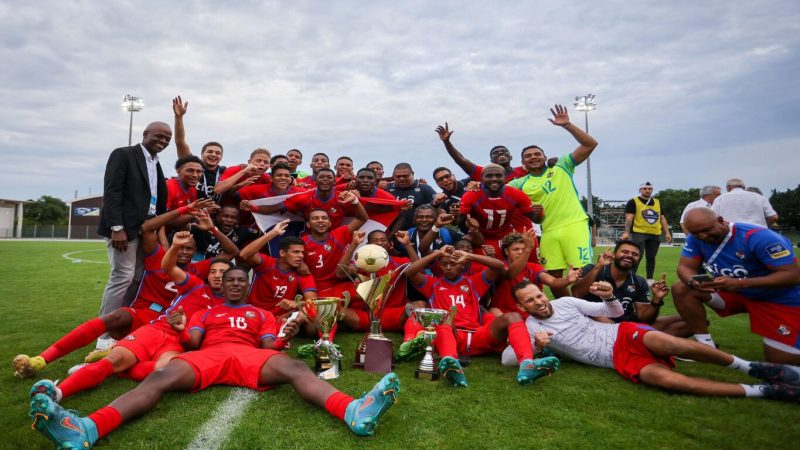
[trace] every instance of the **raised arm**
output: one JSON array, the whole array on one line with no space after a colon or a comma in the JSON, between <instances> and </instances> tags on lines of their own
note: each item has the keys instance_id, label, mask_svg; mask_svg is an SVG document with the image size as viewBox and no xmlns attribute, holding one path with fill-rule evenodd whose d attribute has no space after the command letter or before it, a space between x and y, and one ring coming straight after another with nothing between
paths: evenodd
<instances>
[{"instance_id":1,"label":"raised arm","mask_svg":"<svg viewBox=\"0 0 800 450\"><path fill-rule=\"evenodd\" d=\"M484 255L479 255L458 250L453 252L453 257L455 262L458 263L470 261L474 261L487 267L485 274L487 280L492 281L498 278L498 277L504 269L504 265L502 261L496 258Z\"/></svg>"},{"instance_id":2,"label":"raised arm","mask_svg":"<svg viewBox=\"0 0 800 450\"><path fill-rule=\"evenodd\" d=\"M254 165L249 164L245 169L241 170L228 178L224 180L219 181L214 187L215 194L220 195L232 189L237 190L246 185L254 183L258 178L258 176L253 175L257 169Z\"/></svg>"},{"instance_id":3,"label":"raised arm","mask_svg":"<svg viewBox=\"0 0 800 450\"><path fill-rule=\"evenodd\" d=\"M197 227L201 230L211 233L217 240L220 243L222 251L221 256L229 260L234 258L239 252L238 247L223 233L216 227L206 211L200 210L196 215L198 222Z\"/></svg>"},{"instance_id":4,"label":"raised arm","mask_svg":"<svg viewBox=\"0 0 800 450\"><path fill-rule=\"evenodd\" d=\"M598 144L594 138L580 128L570 122L566 106L556 104L550 111L553 116L553 119L548 119L552 124L563 128L575 138L579 145L571 154L576 165L581 163L589 157Z\"/></svg>"},{"instance_id":5,"label":"raised arm","mask_svg":"<svg viewBox=\"0 0 800 450\"><path fill-rule=\"evenodd\" d=\"M432 262L442 255L452 255L454 251L454 247L445 244L442 248L435 250L410 264L405 272L406 277L414 284L417 285L422 284L424 277L421 272Z\"/></svg>"},{"instance_id":6,"label":"raised arm","mask_svg":"<svg viewBox=\"0 0 800 450\"><path fill-rule=\"evenodd\" d=\"M406 231L397 231L394 235L397 240L403 247L408 255L409 258L412 263L420 259L411 242L409 233Z\"/></svg>"},{"instance_id":7,"label":"raised arm","mask_svg":"<svg viewBox=\"0 0 800 450\"><path fill-rule=\"evenodd\" d=\"M520 275L527 265L529 257L533 250L535 241L535 230L533 228L524 230L523 235L523 245L524 243L523 252L519 258L509 264L508 268L503 270L500 277L506 279L515 279Z\"/></svg>"},{"instance_id":8,"label":"raised arm","mask_svg":"<svg viewBox=\"0 0 800 450\"><path fill-rule=\"evenodd\" d=\"M640 302L636 303L636 308L637 320L642 323L649 324L653 324L657 318L659 314L661 306L664 304L664 298L668 295L670 290L666 283L666 274L662 272L661 279L657 282L653 283L650 287L652 294L652 298L649 303Z\"/></svg>"},{"instance_id":9,"label":"raised arm","mask_svg":"<svg viewBox=\"0 0 800 450\"><path fill-rule=\"evenodd\" d=\"M439 136L451 158L466 172L468 176L471 176L475 169L476 165L472 162L463 156L461 152L454 147L450 140L451 135L454 133L454 130L450 130L447 121L444 127L440 126L436 127L436 132Z\"/></svg>"},{"instance_id":10,"label":"raised arm","mask_svg":"<svg viewBox=\"0 0 800 450\"><path fill-rule=\"evenodd\" d=\"M602 270L613 262L613 253L609 250L607 250L599 255L597 262L587 273L582 274L582 278L575 282L571 289L572 297L585 298L589 292L590 286L596 281L597 277Z\"/></svg>"},{"instance_id":11,"label":"raised arm","mask_svg":"<svg viewBox=\"0 0 800 450\"><path fill-rule=\"evenodd\" d=\"M180 96L178 96L172 100L172 104L174 115L174 139L176 146L178 159L191 155L191 150L185 138L185 131L183 117L186 113L188 108L188 102L183 102Z\"/></svg>"},{"instance_id":12,"label":"raised arm","mask_svg":"<svg viewBox=\"0 0 800 450\"><path fill-rule=\"evenodd\" d=\"M287 219L277 224L268 232L259 237L250 243L240 251L237 257L250 266L255 266L260 263L259 250L270 241L276 237L284 234L290 221Z\"/></svg>"},{"instance_id":13,"label":"raised arm","mask_svg":"<svg viewBox=\"0 0 800 450\"><path fill-rule=\"evenodd\" d=\"M347 226L352 233L357 230L370 219L366 211L356 195L350 191L344 191L339 194L338 198L341 203L349 203L353 205L354 212L353 219Z\"/></svg>"},{"instance_id":14,"label":"raised arm","mask_svg":"<svg viewBox=\"0 0 800 450\"><path fill-rule=\"evenodd\" d=\"M366 233L362 231L353 231L351 241L338 263L335 273L336 278L341 279L348 279L354 274L351 271L351 263L355 252L358 247L364 240Z\"/></svg>"},{"instance_id":15,"label":"raised arm","mask_svg":"<svg viewBox=\"0 0 800 450\"><path fill-rule=\"evenodd\" d=\"M165 274L171 278L174 283L180 283L186 280L187 273L177 266L177 258L179 250L183 247L190 244L193 238L189 231L181 231L176 233L173 237L172 245L168 249L162 259L161 267Z\"/></svg>"}]
</instances>

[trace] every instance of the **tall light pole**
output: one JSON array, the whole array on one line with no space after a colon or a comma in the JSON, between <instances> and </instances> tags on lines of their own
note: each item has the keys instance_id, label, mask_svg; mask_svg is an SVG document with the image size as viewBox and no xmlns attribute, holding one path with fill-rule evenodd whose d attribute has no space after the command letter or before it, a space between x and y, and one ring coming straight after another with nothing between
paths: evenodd
<instances>
[{"instance_id":1,"label":"tall light pole","mask_svg":"<svg viewBox=\"0 0 800 450\"><path fill-rule=\"evenodd\" d=\"M132 127L133 113L140 111L144 108L144 102L142 98L127 94L123 97L123 101L121 105L123 111L130 112L129 135L129 146L132 145Z\"/></svg>"},{"instance_id":2,"label":"tall light pole","mask_svg":"<svg viewBox=\"0 0 800 450\"><path fill-rule=\"evenodd\" d=\"M588 135L589 130L588 125L588 112L592 110L596 109L595 95L591 94L588 94L584 96L576 96L575 99L574 105L578 111L584 112L585 118L585 130ZM587 213L593 220L593 200L591 178L590 156L586 159L587 177Z\"/></svg>"}]
</instances>

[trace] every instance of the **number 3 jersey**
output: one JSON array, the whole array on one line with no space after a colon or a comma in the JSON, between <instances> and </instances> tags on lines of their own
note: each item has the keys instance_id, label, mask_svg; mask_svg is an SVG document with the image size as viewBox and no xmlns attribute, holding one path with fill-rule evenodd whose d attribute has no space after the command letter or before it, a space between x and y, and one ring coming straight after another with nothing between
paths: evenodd
<instances>
[{"instance_id":1,"label":"number 3 jersey","mask_svg":"<svg viewBox=\"0 0 800 450\"><path fill-rule=\"evenodd\" d=\"M462 276L455 280L451 280L425 275L424 281L419 285L414 285L428 300L432 308L442 309L450 311L452 306L456 306L457 310L453 323L456 328L475 330L479 328L483 322L479 304L479 300L493 284L485 278L485 271L471 275Z\"/></svg>"},{"instance_id":2,"label":"number 3 jersey","mask_svg":"<svg viewBox=\"0 0 800 450\"><path fill-rule=\"evenodd\" d=\"M207 310L198 312L193 315L188 324L189 331L197 330L203 333L203 340L200 349L220 345L239 344L257 348L261 346L261 341L268 336L274 338L277 334L277 321L273 314L248 304L234 305L224 303Z\"/></svg>"},{"instance_id":3,"label":"number 3 jersey","mask_svg":"<svg viewBox=\"0 0 800 450\"><path fill-rule=\"evenodd\" d=\"M731 236L719 252L714 256L720 245L703 242L689 235L680 256L700 260L708 272L714 276L724 276L734 278L752 278L766 276L773 272L770 268L791 264L797 264L797 259L788 240L784 237L768 229L749 224L738 223L730 225ZM741 295L753 300L760 300L792 306L800 306L800 283L789 287L779 288L752 288L740 290Z\"/></svg>"}]
</instances>

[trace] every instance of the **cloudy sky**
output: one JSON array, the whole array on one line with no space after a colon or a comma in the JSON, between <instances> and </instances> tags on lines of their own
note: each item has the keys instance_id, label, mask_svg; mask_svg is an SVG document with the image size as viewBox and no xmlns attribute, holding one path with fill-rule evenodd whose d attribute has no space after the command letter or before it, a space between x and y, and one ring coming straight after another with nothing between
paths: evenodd
<instances>
[{"instance_id":1,"label":"cloudy sky","mask_svg":"<svg viewBox=\"0 0 800 450\"><path fill-rule=\"evenodd\" d=\"M306 153L305 168L313 152L353 156L358 167L375 158L389 167L400 161L412 162L418 176L430 179L433 167L452 164L433 129L447 120L455 131L453 142L474 162L484 164L493 145L507 145L518 163L520 148L537 143L553 156L575 149L570 135L546 121L553 103L569 104L573 122L583 125L583 116L570 106L576 94L596 93L598 108L589 115L590 132L601 142L592 159L593 193L605 199L627 199L636 193L638 184L649 179L658 189L695 187L737 176L764 190L797 187L800 140L800 3L796 1L641 1L413 2L258 2L12 1L0 3L0 57L0 153L5 169L0 180L0 198L25 199L51 195L65 199L101 192L104 166L111 149L127 145L129 117L119 109L122 95L128 93L145 98L145 110L134 115L134 140L150 120L172 121L171 98L180 93L190 104L186 121L189 143L196 152L205 141L218 140L225 146L225 164L244 162L251 149L264 145L276 154L297 146ZM161 154L166 174L171 174L176 152L173 144ZM586 193L585 168L575 175L579 191Z\"/></svg>"}]
</instances>

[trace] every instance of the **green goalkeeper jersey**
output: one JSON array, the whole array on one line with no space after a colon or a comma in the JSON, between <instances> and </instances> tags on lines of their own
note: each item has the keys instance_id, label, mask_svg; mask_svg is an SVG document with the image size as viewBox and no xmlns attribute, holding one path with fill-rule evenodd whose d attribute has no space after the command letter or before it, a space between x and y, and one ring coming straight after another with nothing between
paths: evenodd
<instances>
[{"instance_id":1,"label":"green goalkeeper jersey","mask_svg":"<svg viewBox=\"0 0 800 450\"><path fill-rule=\"evenodd\" d=\"M542 205L544 210L544 218L541 225L542 233L581 221L587 221L588 217L581 204L578 193L573 180L574 170L577 165L571 154L569 153L560 157L555 165L538 176L529 174L524 177L513 180L507 184L523 191L531 199L532 203Z\"/></svg>"}]
</instances>

